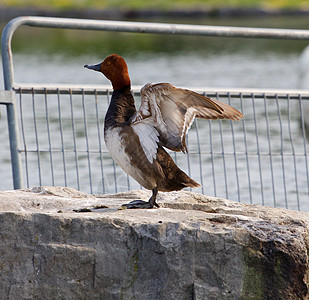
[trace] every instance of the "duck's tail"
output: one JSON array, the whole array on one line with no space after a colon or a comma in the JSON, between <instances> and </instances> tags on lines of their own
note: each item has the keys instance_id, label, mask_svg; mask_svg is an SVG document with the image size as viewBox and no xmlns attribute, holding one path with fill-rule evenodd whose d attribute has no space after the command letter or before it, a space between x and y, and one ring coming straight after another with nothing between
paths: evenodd
<instances>
[{"instance_id":1,"label":"duck's tail","mask_svg":"<svg viewBox=\"0 0 309 300\"><path fill-rule=\"evenodd\" d=\"M197 182L189 177L187 174L177 167L177 170L175 167L175 172L173 177L169 180L168 179L168 184L170 188L170 190L180 190L184 188L189 187L194 188L202 186Z\"/></svg>"},{"instance_id":2,"label":"duck's tail","mask_svg":"<svg viewBox=\"0 0 309 300\"><path fill-rule=\"evenodd\" d=\"M181 170L179 168L177 174L178 176L180 185L180 189L187 187L196 188L202 186L197 182L191 178L185 173Z\"/></svg>"},{"instance_id":3,"label":"duck's tail","mask_svg":"<svg viewBox=\"0 0 309 300\"><path fill-rule=\"evenodd\" d=\"M199 183L189 177L189 176L185 175L187 176L187 180L184 182L180 182L186 187L190 187L192 188L201 187L201 185Z\"/></svg>"},{"instance_id":4,"label":"duck's tail","mask_svg":"<svg viewBox=\"0 0 309 300\"><path fill-rule=\"evenodd\" d=\"M159 191L167 192L172 191L177 191L187 187L195 188L201 185L192 179L184 172L179 168L165 150L160 146L159 146L156 159L157 165L161 172L161 176L158 176L158 180L157 182Z\"/></svg>"}]
</instances>

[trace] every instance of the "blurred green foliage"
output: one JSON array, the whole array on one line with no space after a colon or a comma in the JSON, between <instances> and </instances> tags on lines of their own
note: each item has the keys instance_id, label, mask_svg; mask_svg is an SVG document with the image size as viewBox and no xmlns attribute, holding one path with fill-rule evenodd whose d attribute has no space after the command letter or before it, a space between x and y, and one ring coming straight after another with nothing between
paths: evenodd
<instances>
[{"instance_id":1,"label":"blurred green foliage","mask_svg":"<svg viewBox=\"0 0 309 300\"><path fill-rule=\"evenodd\" d=\"M131 0L39 0L2 0L2 5L47 7L60 8L98 8L102 9L111 8L136 9L160 9L164 10L169 9L204 8L229 7L253 7L276 8L308 7L309 5L308 0L205 0Z\"/></svg>"},{"instance_id":2,"label":"blurred green foliage","mask_svg":"<svg viewBox=\"0 0 309 300\"><path fill-rule=\"evenodd\" d=\"M120 54L133 55L138 52L147 54L158 53L165 53L198 52L202 55L206 53L216 53L224 51L249 51L257 53L271 51L290 53L300 51L307 45L307 41L298 41L255 39L226 38L210 37L149 34L141 34L110 32L71 30L49 29L21 26L14 35L12 44L13 52L32 53L37 53L41 52L51 54L68 53L73 56L93 54L98 56L102 53L111 53L115 52ZM142 8L147 9L160 7L160 9L209 7L228 6L240 6L244 7L255 6L282 6L301 5L309 1L291 0L272 0L268 1L252 0L210 0L206 1L198 0L156 0L152 1L140 0L62 0L1 0L6 4L23 6L28 5L67 9L71 6L83 8ZM256 27L287 28L308 29L308 19L307 15L289 16L274 15L270 16L245 16L234 18L219 18L206 16L198 18L185 18L169 17L165 13L165 17L150 18L152 22L178 23L225 26ZM138 21L151 21L144 17L140 17ZM0 31L6 25L0 22Z\"/></svg>"},{"instance_id":3,"label":"blurred green foliage","mask_svg":"<svg viewBox=\"0 0 309 300\"><path fill-rule=\"evenodd\" d=\"M150 54L155 53L169 53L174 55L178 53L187 52L197 52L201 55L206 54L214 54L225 51L231 52L248 51L257 53L274 52L288 53L299 52L307 45L307 41L285 40L253 39L209 37L155 34L147 34L91 31L85 30L52 29L23 26L15 32L12 43L13 52L19 52L32 54L40 52L53 55L67 53L73 56L94 54L99 56L105 53L111 53L115 52L119 54L134 55L138 53ZM202 24L222 26L261 27L286 28L304 28L308 27L308 20L306 16L296 18L289 16L290 17L246 18L237 18L225 19L207 18L200 20L184 20L190 24ZM169 20L170 22L177 23L184 23L177 19Z\"/></svg>"}]
</instances>

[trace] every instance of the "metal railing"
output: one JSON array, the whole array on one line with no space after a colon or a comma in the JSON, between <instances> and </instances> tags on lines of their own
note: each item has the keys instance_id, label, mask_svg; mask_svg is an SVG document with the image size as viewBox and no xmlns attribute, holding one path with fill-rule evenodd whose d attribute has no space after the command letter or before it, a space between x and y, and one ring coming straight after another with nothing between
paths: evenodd
<instances>
[{"instance_id":1,"label":"metal railing","mask_svg":"<svg viewBox=\"0 0 309 300\"><path fill-rule=\"evenodd\" d=\"M36 185L66 185L91 193L107 193L139 188L138 184L124 173L111 159L104 145L102 124L112 91L109 86L84 85L23 84L15 82L11 46L11 38L16 29L22 25L45 27L149 33L178 34L233 37L288 39L309 39L309 30L291 30L203 26L126 22L65 19L57 18L22 17L12 20L4 29L1 41L5 88L0 94L0 104L6 105L9 131L14 188L29 187ZM309 91L297 90L219 89L204 88L196 91L229 103L243 112L246 118L238 123L226 120L206 121L195 121L188 135L189 154L171 153L172 157L180 167L204 186L194 191L249 203L258 203L301 210L309 210L309 179L307 145L305 123L305 107L309 99ZM132 86L135 97L139 98L139 87Z\"/></svg>"}]
</instances>

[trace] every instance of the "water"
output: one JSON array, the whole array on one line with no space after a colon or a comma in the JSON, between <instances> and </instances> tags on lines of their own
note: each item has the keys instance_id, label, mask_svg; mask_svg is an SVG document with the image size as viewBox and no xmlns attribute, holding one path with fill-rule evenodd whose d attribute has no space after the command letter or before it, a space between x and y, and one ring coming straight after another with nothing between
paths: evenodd
<instances>
[{"instance_id":1,"label":"water","mask_svg":"<svg viewBox=\"0 0 309 300\"><path fill-rule=\"evenodd\" d=\"M134 57L130 56L126 59L129 69L132 85L143 85L148 82L169 82L176 86L201 87L225 87L248 88L297 88L299 84L299 66L298 62L300 53L285 54L267 53L261 57L249 52L239 52L230 54L225 53L200 56L194 53L188 53L178 54L174 56L161 54L157 55L147 55L141 54ZM105 77L93 72L84 69L83 65L87 63L98 63L108 55L107 53L102 55L82 56L75 57L49 56L42 55L36 56L18 54L14 56L15 78L16 82L29 83L45 83L98 84L111 84Z\"/></svg>"},{"instance_id":2,"label":"water","mask_svg":"<svg viewBox=\"0 0 309 300\"><path fill-rule=\"evenodd\" d=\"M280 51L274 48L260 52L253 43L251 47L247 45L228 48L205 51L180 50L172 53L168 51L159 51L155 53L147 51L130 51L120 50L128 63L132 84L137 85L142 85L148 82L169 82L176 86L196 88L204 87L261 88L295 89L299 87L299 77L300 71L299 58L302 48L291 51ZM102 53L97 51L76 55L65 53L33 53L18 51L14 56L15 77L16 82L29 83L60 83L83 84L109 84L108 80L100 74L83 69L83 65L97 63L116 49L103 49ZM1 150L0 155L0 190L12 189L12 184L5 108L0 106L1 116L0 125L3 130L0 131ZM252 192L259 189L258 163L252 159L251 166ZM88 170L85 156L81 159L81 165L79 169L81 180L88 177ZM214 191L211 187L211 183L205 178L204 183L209 195L220 195L220 191ZM191 176L196 179L199 168L199 162L197 158L191 162L194 166ZM229 186L229 195L232 200L237 193L235 181ZM114 166L109 159L105 159L105 167L108 173L112 174ZM106 191L112 191L114 178L106 177ZM293 115L291 129L297 133L299 129L297 117ZM249 134L248 146L254 150L256 143L255 136ZM205 148L209 147L209 136L201 137L202 146ZM31 111L24 114L26 123L33 124ZM246 171L245 162L238 164L240 172L239 177ZM203 172L207 172L211 168L209 159L205 159L202 164L207 166ZM208 123L201 121L199 125L200 129L208 130ZM258 107L257 115L263 116L263 103ZM242 139L241 125L236 130L237 138ZM191 151L195 149L196 145L194 139L189 140ZM234 161L226 161L227 168L233 170ZM265 140L260 141L267 152L268 142L265 135ZM284 206L284 191L281 191L279 202ZM231 144L225 142L225 151L233 150ZM245 180L241 182L241 189L248 189L248 185ZM253 114L249 104L245 109L245 114ZM100 192L102 185L96 183L94 192ZM177 162L186 171L186 160ZM83 124L78 124L77 130L83 135ZM30 186L38 185L37 180L30 179ZM67 167L74 169L74 157ZM93 166L92 170L96 177L101 175ZM270 195L266 195L268 200L267 204L272 205L270 189ZM55 136L53 140L56 147L60 140ZM217 150L221 151L220 140L217 140ZM253 203L263 203L259 196ZM306 186L306 182L301 179L299 184ZM90 130L97 130L94 122ZM270 182L272 178L268 177L262 180ZM43 118L39 127L45 126ZM281 162L274 160L274 167ZM278 185L282 184L282 179L278 178ZM65 116L66 107L62 107L63 112ZM272 149L281 146L273 144ZM279 134L274 129L271 134ZM67 142L72 144L68 135ZM269 165L268 157L264 162ZM293 204L292 208L297 208L297 204ZM224 141L230 140L227 135ZM30 124L28 130L33 130ZM215 127L220 130L218 123ZM264 126L258 130L265 130ZM3 87L2 77L0 83ZM53 124L57 125L57 119ZM289 181L289 175L285 180ZM127 189L124 184L123 190ZM252 129L248 128L248 133ZM74 183L72 187L77 187ZM245 202L250 202L247 198Z\"/></svg>"}]
</instances>

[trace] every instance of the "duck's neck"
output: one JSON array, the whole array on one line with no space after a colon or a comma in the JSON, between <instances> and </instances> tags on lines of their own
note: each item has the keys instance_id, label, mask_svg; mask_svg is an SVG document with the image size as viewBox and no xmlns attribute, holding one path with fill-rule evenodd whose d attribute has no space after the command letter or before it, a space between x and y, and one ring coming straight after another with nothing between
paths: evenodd
<instances>
[{"instance_id":1,"label":"duck's neck","mask_svg":"<svg viewBox=\"0 0 309 300\"><path fill-rule=\"evenodd\" d=\"M130 86L125 86L125 87L113 91L111 102L105 117L105 129L112 126L117 126L122 125L129 124L130 119L136 111L135 105L134 103L134 99L131 93Z\"/></svg>"}]
</instances>

